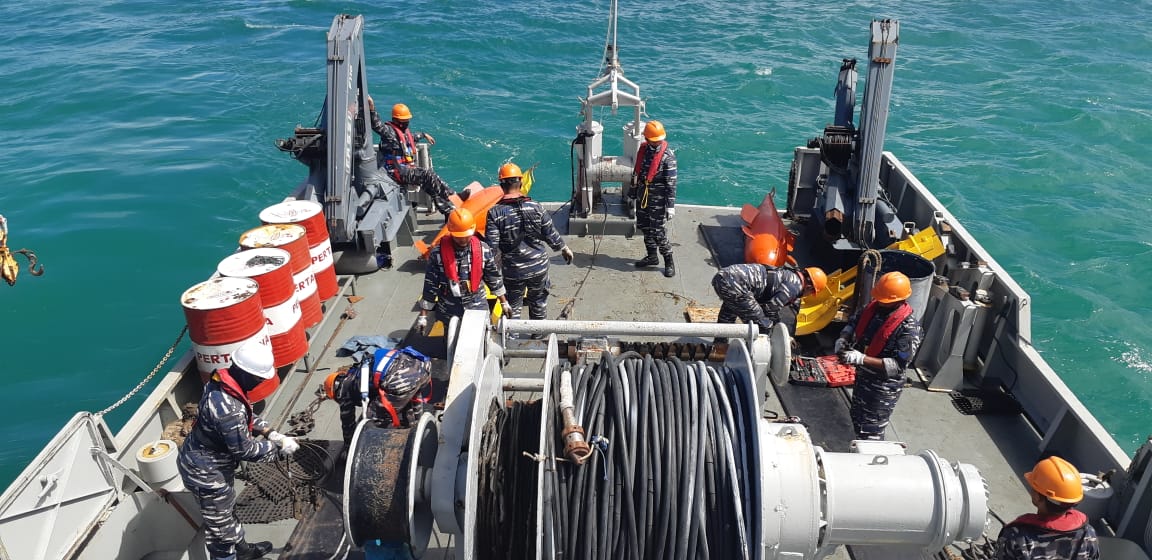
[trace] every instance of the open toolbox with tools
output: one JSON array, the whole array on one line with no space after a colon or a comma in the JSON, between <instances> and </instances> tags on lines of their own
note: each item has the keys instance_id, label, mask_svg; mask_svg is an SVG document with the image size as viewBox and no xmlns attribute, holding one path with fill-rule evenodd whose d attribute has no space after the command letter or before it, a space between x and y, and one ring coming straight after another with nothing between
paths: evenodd
<instances>
[{"instance_id":1,"label":"open toolbox with tools","mask_svg":"<svg viewBox=\"0 0 1152 560\"><path fill-rule=\"evenodd\" d=\"M836 355L814 357L794 356L791 362L789 374L789 380L792 384L825 387L838 387L854 385L856 367L840 363Z\"/></svg>"}]
</instances>

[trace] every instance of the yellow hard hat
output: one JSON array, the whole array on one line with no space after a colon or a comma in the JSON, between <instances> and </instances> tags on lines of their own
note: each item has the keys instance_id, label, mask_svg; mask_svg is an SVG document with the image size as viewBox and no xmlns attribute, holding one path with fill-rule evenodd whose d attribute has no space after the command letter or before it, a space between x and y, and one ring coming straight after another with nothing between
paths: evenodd
<instances>
[{"instance_id":1,"label":"yellow hard hat","mask_svg":"<svg viewBox=\"0 0 1152 560\"><path fill-rule=\"evenodd\" d=\"M660 121L653 120L648 122L645 127L643 134L646 140L653 142L663 141L666 137L666 133L664 127Z\"/></svg>"},{"instance_id":2,"label":"yellow hard hat","mask_svg":"<svg viewBox=\"0 0 1152 560\"><path fill-rule=\"evenodd\" d=\"M882 303L892 303L907 299L911 294L911 288L910 281L907 276L900 272L889 272L880 277L871 292L873 299Z\"/></svg>"}]
</instances>

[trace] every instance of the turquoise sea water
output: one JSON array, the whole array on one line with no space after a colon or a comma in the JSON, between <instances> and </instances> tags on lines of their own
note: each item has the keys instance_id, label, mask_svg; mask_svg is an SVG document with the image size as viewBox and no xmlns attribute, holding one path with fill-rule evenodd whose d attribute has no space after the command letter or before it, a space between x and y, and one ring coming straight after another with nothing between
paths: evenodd
<instances>
[{"instance_id":1,"label":"turquoise sea water","mask_svg":"<svg viewBox=\"0 0 1152 560\"><path fill-rule=\"evenodd\" d=\"M434 133L436 169L454 186L494 182L497 166L510 156L524 165L539 162L536 198L562 200L569 191L569 144L579 119L577 98L599 71L609 3L550 0L361 2L289 1L126 2L45 0L6 6L0 24L1 213L10 221L10 247L34 249L48 272L38 279L23 272L15 288L0 284L0 465L0 481L7 485L76 410L99 410L118 399L150 371L184 326L179 295L208 277L262 208L280 199L305 176L305 168L272 146L298 124L311 125L321 107L325 86L325 33L337 12L366 15L369 82L378 105L405 101L415 113L414 127ZM1152 432L1152 330L1146 284L1152 273L1150 172L1152 4L1102 1L922 2L675 1L638 3L621 0L619 44L626 75L642 85L651 117L664 121L679 157L683 203L754 204L773 186L783 194L793 147L818 134L832 117L832 93L841 57L865 58L872 17L902 20L887 143L1033 297L1034 344L1125 449L1132 450ZM117 429L140 396L107 417Z\"/></svg>"}]
</instances>

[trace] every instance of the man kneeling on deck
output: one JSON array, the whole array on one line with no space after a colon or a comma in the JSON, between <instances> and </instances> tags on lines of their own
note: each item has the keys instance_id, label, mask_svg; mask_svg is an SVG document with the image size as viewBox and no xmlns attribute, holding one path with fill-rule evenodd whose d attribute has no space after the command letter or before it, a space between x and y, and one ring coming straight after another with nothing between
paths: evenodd
<instances>
[{"instance_id":1,"label":"man kneeling on deck","mask_svg":"<svg viewBox=\"0 0 1152 560\"><path fill-rule=\"evenodd\" d=\"M339 371L328 376L323 385L325 394L339 404L342 433L346 450L358 424L356 409L359 405L365 407L365 417L397 427L410 425L423 408L417 394L431 382L430 359L409 346L401 349L381 349L345 371Z\"/></svg>"}]
</instances>

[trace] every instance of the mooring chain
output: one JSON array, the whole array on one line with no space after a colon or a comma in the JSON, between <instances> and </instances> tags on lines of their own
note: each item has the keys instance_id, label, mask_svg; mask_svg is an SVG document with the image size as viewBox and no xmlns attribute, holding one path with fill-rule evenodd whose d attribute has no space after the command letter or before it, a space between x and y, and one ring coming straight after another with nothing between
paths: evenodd
<instances>
[{"instance_id":1,"label":"mooring chain","mask_svg":"<svg viewBox=\"0 0 1152 560\"><path fill-rule=\"evenodd\" d=\"M178 336L156 366L152 370L145 378L123 397L113 404L97 413L96 416L101 417L120 406L133 397L148 384L153 377L157 374L170 358L188 330L187 324L185 325Z\"/></svg>"},{"instance_id":2,"label":"mooring chain","mask_svg":"<svg viewBox=\"0 0 1152 560\"><path fill-rule=\"evenodd\" d=\"M309 434L315 427L315 422L314 415L321 405L328 397L324 392L322 387L317 387L315 394L315 399L305 408L289 417L287 424L292 427L286 431L286 434L293 437L299 437Z\"/></svg>"}]
</instances>

